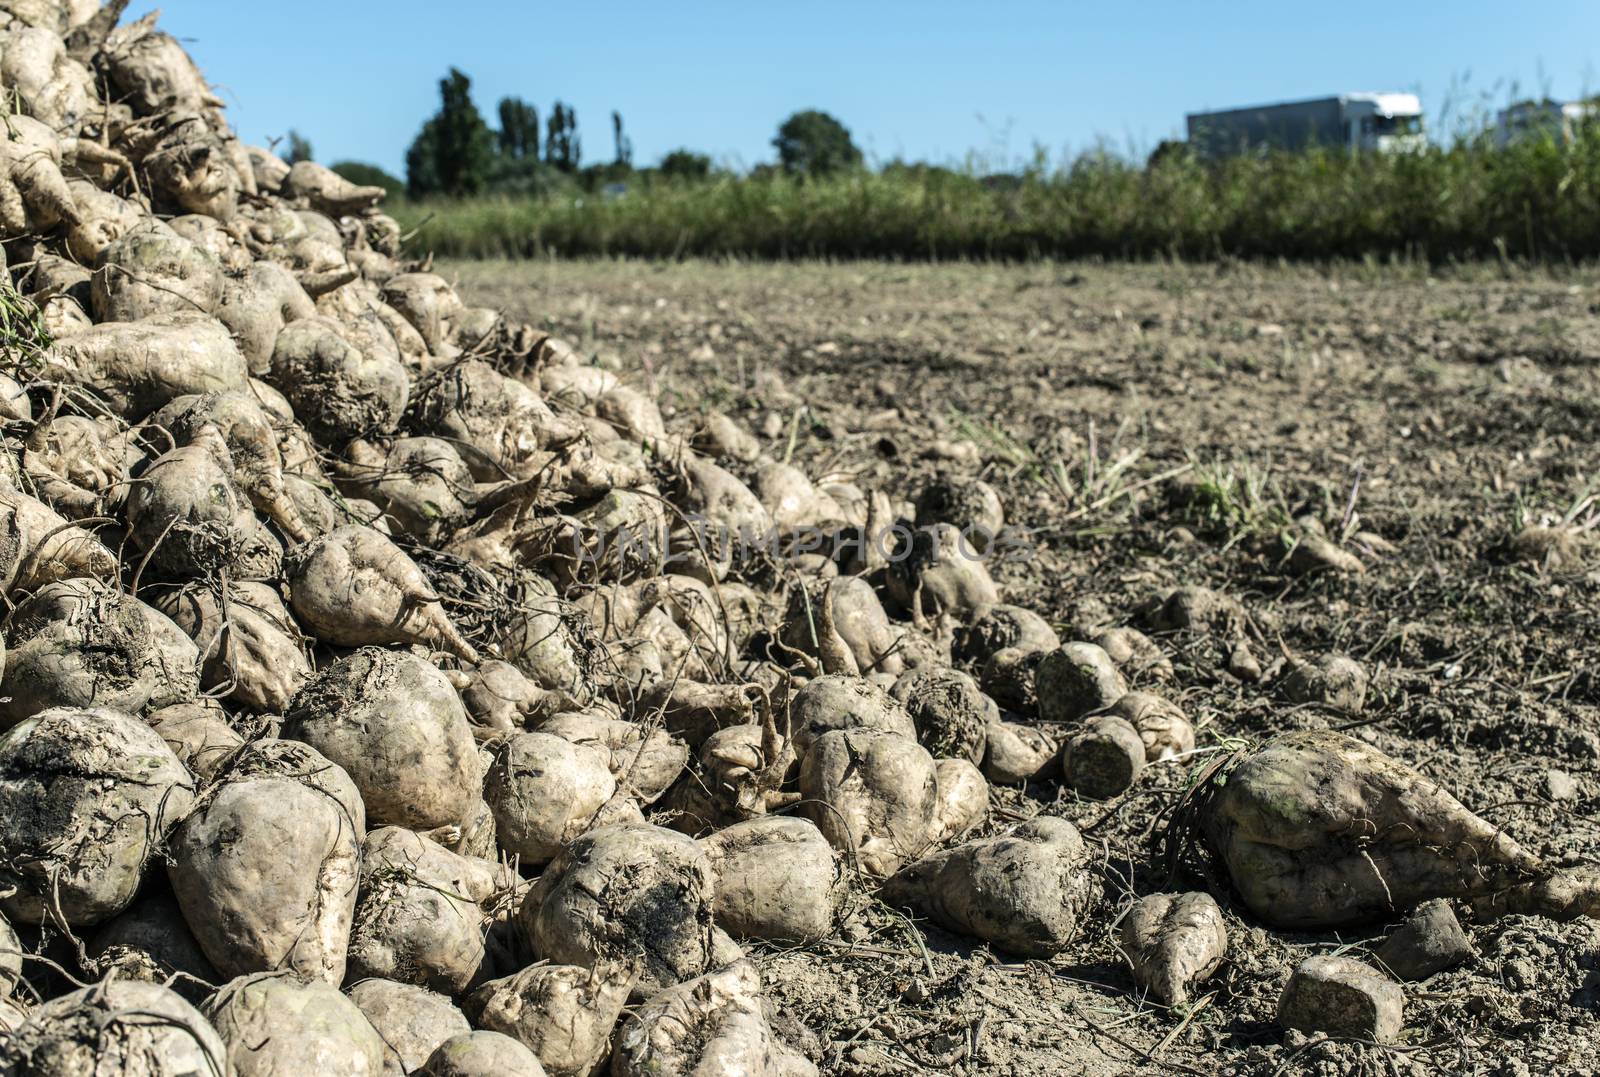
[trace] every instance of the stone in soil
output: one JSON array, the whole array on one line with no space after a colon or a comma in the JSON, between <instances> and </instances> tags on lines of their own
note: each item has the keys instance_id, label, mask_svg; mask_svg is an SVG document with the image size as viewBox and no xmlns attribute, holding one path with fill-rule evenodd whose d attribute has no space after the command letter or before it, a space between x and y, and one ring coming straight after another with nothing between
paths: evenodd
<instances>
[{"instance_id":1,"label":"stone in soil","mask_svg":"<svg viewBox=\"0 0 1600 1077\"><path fill-rule=\"evenodd\" d=\"M1472 956L1471 944L1449 904L1442 898L1418 905L1375 953L1377 961L1398 979L1413 981L1423 980L1439 972L1460 964Z\"/></svg>"},{"instance_id":2,"label":"stone in soil","mask_svg":"<svg viewBox=\"0 0 1600 1077\"><path fill-rule=\"evenodd\" d=\"M1301 963L1291 976L1279 1000L1278 1015L1280 1026L1305 1032L1354 1037L1382 1043L1392 1042L1398 1037L1404 1022L1404 994L1401 988L1376 969L1356 959L1339 956L1315 956Z\"/></svg>"}]
</instances>

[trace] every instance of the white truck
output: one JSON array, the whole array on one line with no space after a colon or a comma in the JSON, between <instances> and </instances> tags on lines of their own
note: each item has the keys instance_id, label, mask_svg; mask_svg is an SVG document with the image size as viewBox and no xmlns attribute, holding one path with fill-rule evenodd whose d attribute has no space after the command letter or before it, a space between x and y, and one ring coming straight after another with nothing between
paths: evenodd
<instances>
[{"instance_id":1,"label":"white truck","mask_svg":"<svg viewBox=\"0 0 1600 1077\"><path fill-rule=\"evenodd\" d=\"M1548 136L1563 144L1571 142L1577 129L1583 124L1600 118L1600 103L1594 100L1559 102L1548 99L1517 102L1498 113L1495 133L1497 146L1503 147L1528 139Z\"/></svg>"},{"instance_id":2,"label":"white truck","mask_svg":"<svg viewBox=\"0 0 1600 1077\"><path fill-rule=\"evenodd\" d=\"M1194 113L1187 115L1188 144L1202 157L1213 158L1229 156L1263 147L1294 150L1311 146L1342 147L1361 152L1398 152L1419 148L1425 144L1421 103L1414 93L1354 92L1335 96L1244 108Z\"/></svg>"}]
</instances>

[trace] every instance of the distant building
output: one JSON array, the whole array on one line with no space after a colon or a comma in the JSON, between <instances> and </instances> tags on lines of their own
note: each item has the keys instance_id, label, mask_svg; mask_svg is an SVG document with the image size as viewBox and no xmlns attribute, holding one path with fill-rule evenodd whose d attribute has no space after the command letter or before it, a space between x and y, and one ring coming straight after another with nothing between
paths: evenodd
<instances>
[{"instance_id":1,"label":"distant building","mask_svg":"<svg viewBox=\"0 0 1600 1077\"><path fill-rule=\"evenodd\" d=\"M1571 141L1576 130L1583 124L1600 116L1600 104L1593 99L1583 101L1561 102L1546 99L1518 102L1498 112L1496 128L1496 142L1501 148L1529 138L1550 137L1564 144Z\"/></svg>"}]
</instances>

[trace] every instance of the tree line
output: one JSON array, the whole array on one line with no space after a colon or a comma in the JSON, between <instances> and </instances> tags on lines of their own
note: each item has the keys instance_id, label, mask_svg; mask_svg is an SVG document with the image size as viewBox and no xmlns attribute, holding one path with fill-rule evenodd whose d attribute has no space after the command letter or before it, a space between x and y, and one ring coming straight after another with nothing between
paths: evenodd
<instances>
[{"instance_id":1,"label":"tree line","mask_svg":"<svg viewBox=\"0 0 1600 1077\"><path fill-rule=\"evenodd\" d=\"M340 161L330 167L355 182L377 185L416 198L444 197L459 198L485 194L541 194L576 183L590 190L643 177L660 176L678 180L707 179L718 170L709 155L685 148L670 151L651 167L635 167L632 144L619 111L611 111L611 157L585 163L577 113L573 107L557 99L543 118L535 105L519 97L501 98L494 113L499 125L492 127L473 101L470 78L454 66L439 83L440 106L424 123L406 152L404 181L364 162ZM862 166L862 156L846 127L830 114L815 109L795 112L781 123L773 140L778 164L758 166L757 171L778 170L791 174L820 175ZM287 157L291 162L312 158L312 145L296 132L290 131Z\"/></svg>"}]
</instances>

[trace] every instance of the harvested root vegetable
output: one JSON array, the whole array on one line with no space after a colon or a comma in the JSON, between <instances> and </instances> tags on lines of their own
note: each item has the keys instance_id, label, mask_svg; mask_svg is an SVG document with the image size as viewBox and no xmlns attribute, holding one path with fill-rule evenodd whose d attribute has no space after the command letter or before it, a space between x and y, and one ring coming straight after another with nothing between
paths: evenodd
<instances>
[{"instance_id":1,"label":"harvested root vegetable","mask_svg":"<svg viewBox=\"0 0 1600 1077\"><path fill-rule=\"evenodd\" d=\"M915 502L915 523L919 528L941 523L953 526L965 537L968 547L980 556L987 555L1005 527L1005 516L999 496L989 484L977 479L968 479L941 474L918 493Z\"/></svg>"},{"instance_id":2,"label":"harvested root vegetable","mask_svg":"<svg viewBox=\"0 0 1600 1077\"><path fill-rule=\"evenodd\" d=\"M983 607L998 604L1001 596L981 556L954 526L941 523L913 530L909 542L890 556L886 579L888 591L892 598L915 614L948 614L962 618Z\"/></svg>"},{"instance_id":3,"label":"harvested root vegetable","mask_svg":"<svg viewBox=\"0 0 1600 1077\"><path fill-rule=\"evenodd\" d=\"M860 869L873 876L889 876L928 845L938 806L936 768L931 755L911 738L879 729L849 728L822 733L804 754L800 774L801 808L835 848L853 857Z\"/></svg>"},{"instance_id":4,"label":"harvested root vegetable","mask_svg":"<svg viewBox=\"0 0 1600 1077\"><path fill-rule=\"evenodd\" d=\"M284 462L277 440L277 423L266 405L258 399L259 388L254 385L245 390L207 394L175 407L166 428L181 445L202 444L215 451L213 432L221 438L227 453L216 453L219 461L230 466L234 483L260 512L273 522L294 543L312 537L285 485Z\"/></svg>"},{"instance_id":5,"label":"harvested root vegetable","mask_svg":"<svg viewBox=\"0 0 1600 1077\"><path fill-rule=\"evenodd\" d=\"M760 686L752 684L708 684L680 680L660 682L650 687L639 700L639 705L646 713L661 713L666 730L687 742L692 749L700 747L718 730L755 721L758 707L763 706L766 694Z\"/></svg>"},{"instance_id":6,"label":"harvested root vegetable","mask_svg":"<svg viewBox=\"0 0 1600 1077\"><path fill-rule=\"evenodd\" d=\"M825 527L831 523L845 522L842 510L826 495L819 493L808 477L798 468L786 463L770 462L761 468L756 477L756 492L776 525L784 528Z\"/></svg>"},{"instance_id":7,"label":"harvested root vegetable","mask_svg":"<svg viewBox=\"0 0 1600 1077\"><path fill-rule=\"evenodd\" d=\"M541 1065L537 1056L517 1040L497 1032L479 1030L450 1038L440 1045L419 1069L413 1071L419 1077L546 1077L547 1071Z\"/></svg>"},{"instance_id":8,"label":"harvested root vegetable","mask_svg":"<svg viewBox=\"0 0 1600 1077\"><path fill-rule=\"evenodd\" d=\"M706 415L700 428L693 440L696 448L715 458L743 463L753 463L761 453L760 442L746 429L733 419L720 412L711 412Z\"/></svg>"},{"instance_id":9,"label":"harvested root vegetable","mask_svg":"<svg viewBox=\"0 0 1600 1077\"><path fill-rule=\"evenodd\" d=\"M1365 566L1358 556L1321 534L1306 532L1297 537L1287 555L1287 564L1289 571L1297 575L1308 575L1326 573L1346 575L1357 575L1365 572Z\"/></svg>"},{"instance_id":10,"label":"harvested root vegetable","mask_svg":"<svg viewBox=\"0 0 1600 1077\"><path fill-rule=\"evenodd\" d=\"M45 232L64 222L69 228L78 222L78 212L62 172L61 142L55 132L38 120L28 116L8 115L6 138L0 141L0 230L7 239Z\"/></svg>"},{"instance_id":11,"label":"harvested root vegetable","mask_svg":"<svg viewBox=\"0 0 1600 1077\"><path fill-rule=\"evenodd\" d=\"M1061 764L1066 783L1082 795L1098 799L1106 799L1120 794L1132 786L1146 763L1145 746L1138 729L1125 719L1114 715L1101 715L1087 720L1063 745Z\"/></svg>"},{"instance_id":12,"label":"harvested root vegetable","mask_svg":"<svg viewBox=\"0 0 1600 1077\"><path fill-rule=\"evenodd\" d=\"M168 885L161 879L150 879L129 908L105 923L86 941L90 956L99 959L101 968L116 968L120 976L164 982L175 973L183 974L171 984L190 1001L199 1001L224 979L206 958L190 930Z\"/></svg>"},{"instance_id":13,"label":"harvested root vegetable","mask_svg":"<svg viewBox=\"0 0 1600 1077\"><path fill-rule=\"evenodd\" d=\"M673 827L692 834L753 818L794 803L798 795L784 790L796 762L792 743L780 735L772 718L763 724L728 725L707 737L700 748L698 769L685 774L669 792L664 805L678 814Z\"/></svg>"},{"instance_id":14,"label":"harvested root vegetable","mask_svg":"<svg viewBox=\"0 0 1600 1077\"><path fill-rule=\"evenodd\" d=\"M1293 703L1313 704L1350 714L1358 713L1364 704L1368 683L1368 676L1360 664L1348 657L1340 655L1323 655L1310 662L1296 661L1285 676L1282 685L1284 693Z\"/></svg>"},{"instance_id":15,"label":"harvested root vegetable","mask_svg":"<svg viewBox=\"0 0 1600 1077\"><path fill-rule=\"evenodd\" d=\"M586 690L586 677L571 627L572 611L546 579L531 574L519 578L517 606L501 627L496 647L508 662L540 688L582 696Z\"/></svg>"},{"instance_id":16,"label":"harvested root vegetable","mask_svg":"<svg viewBox=\"0 0 1600 1077\"><path fill-rule=\"evenodd\" d=\"M23 966L22 959L23 951L21 942L15 929L0 916L0 993L8 997L21 979ZM1 1024L0 1031L8 1031Z\"/></svg>"},{"instance_id":17,"label":"harvested root vegetable","mask_svg":"<svg viewBox=\"0 0 1600 1077\"><path fill-rule=\"evenodd\" d=\"M171 115L158 142L141 163L160 204L185 213L202 214L225 222L235 219L242 178L228 158L228 147L198 115L180 113Z\"/></svg>"},{"instance_id":18,"label":"harvested root vegetable","mask_svg":"<svg viewBox=\"0 0 1600 1077\"><path fill-rule=\"evenodd\" d=\"M229 279L224 285L215 309L216 316L234 335L253 376L269 373L277 338L286 324L316 316L316 306L294 276L278 263L257 260L244 274Z\"/></svg>"},{"instance_id":19,"label":"harvested root vegetable","mask_svg":"<svg viewBox=\"0 0 1600 1077\"><path fill-rule=\"evenodd\" d=\"M383 286L383 300L400 313L420 334L429 354L445 356L446 324L460 312L461 304L452 287L442 278L432 273L406 273L389 279Z\"/></svg>"},{"instance_id":20,"label":"harvested root vegetable","mask_svg":"<svg viewBox=\"0 0 1600 1077\"><path fill-rule=\"evenodd\" d=\"M1175 1006L1187 1003L1191 986L1215 973L1226 954L1228 937L1221 909L1208 893L1194 892L1179 894L1155 894L1139 899L1128 913L1121 930L1121 943L1137 982L1162 1003Z\"/></svg>"},{"instance_id":21,"label":"harvested root vegetable","mask_svg":"<svg viewBox=\"0 0 1600 1077\"><path fill-rule=\"evenodd\" d=\"M193 642L167 617L127 594L99 581L79 578L45 585L14 611L10 632L11 652L7 657L0 694L10 698L0 705L6 722L14 723L53 706L106 707L137 716L195 698L199 688L198 653Z\"/></svg>"},{"instance_id":22,"label":"harvested root vegetable","mask_svg":"<svg viewBox=\"0 0 1600 1077\"><path fill-rule=\"evenodd\" d=\"M772 518L761 501L742 481L720 466L705 458L690 454L682 460L682 486L677 503L692 516L704 517L704 522L720 529L729 536L761 538L767 535L773 525Z\"/></svg>"},{"instance_id":23,"label":"harvested root vegetable","mask_svg":"<svg viewBox=\"0 0 1600 1077\"><path fill-rule=\"evenodd\" d=\"M547 552L538 559L540 568L547 569L561 584L577 581L628 581L661 573L667 554L668 515L658 496L651 492L618 488L609 491L597 501L568 517L559 517L543 541Z\"/></svg>"},{"instance_id":24,"label":"harvested root vegetable","mask_svg":"<svg viewBox=\"0 0 1600 1077\"><path fill-rule=\"evenodd\" d=\"M1041 775L1056 758L1057 746L1048 734L1032 726L1014 722L995 722L988 725L985 732L985 749L981 766L984 776L991 782L1006 785L1029 781Z\"/></svg>"},{"instance_id":25,"label":"harvested root vegetable","mask_svg":"<svg viewBox=\"0 0 1600 1077\"><path fill-rule=\"evenodd\" d=\"M660 729L648 729L592 710L581 712L563 712L540 724L537 731L558 736L575 745L588 745L605 751L609 758L609 767L620 788L643 804L654 803L678 778L688 761L688 748L683 742Z\"/></svg>"},{"instance_id":26,"label":"harvested root vegetable","mask_svg":"<svg viewBox=\"0 0 1600 1077\"><path fill-rule=\"evenodd\" d=\"M416 564L384 535L361 525L344 525L290 551L284 560L294 612L319 639L335 645L353 647L375 644L414 643L438 646L473 664L479 660L476 652L454 626Z\"/></svg>"},{"instance_id":27,"label":"harvested root vegetable","mask_svg":"<svg viewBox=\"0 0 1600 1077\"><path fill-rule=\"evenodd\" d=\"M209 781L223 764L244 744L243 738L227 723L225 711L212 700L188 702L157 710L148 716L149 725L163 740L190 772L203 783Z\"/></svg>"},{"instance_id":28,"label":"harvested root vegetable","mask_svg":"<svg viewBox=\"0 0 1600 1077\"><path fill-rule=\"evenodd\" d=\"M458 825L466 820L478 800L482 779L476 745L461 700L446 676L430 663L407 653L365 648L318 672L298 690L285 713L282 736L309 744L348 773L360 793L371 825L396 824L419 830Z\"/></svg>"},{"instance_id":29,"label":"harvested root vegetable","mask_svg":"<svg viewBox=\"0 0 1600 1077\"><path fill-rule=\"evenodd\" d=\"M1160 696L1144 692L1129 692L1119 699L1109 713L1130 723L1138 731L1144 746L1144 762L1152 763L1184 757L1195 750L1195 731L1187 716L1174 704Z\"/></svg>"},{"instance_id":30,"label":"harvested root vegetable","mask_svg":"<svg viewBox=\"0 0 1600 1077\"><path fill-rule=\"evenodd\" d=\"M58 511L74 519L101 516L124 500L130 465L136 462L130 436L118 429L116 421L108 417L99 421L77 416L47 415L32 429L23 445L22 468L41 498ZM143 454L138 452L138 462L142 462Z\"/></svg>"},{"instance_id":31,"label":"harvested root vegetable","mask_svg":"<svg viewBox=\"0 0 1600 1077\"><path fill-rule=\"evenodd\" d=\"M237 229L230 229L214 218L198 214L189 214L172 218L167 223L174 233L191 243L202 252L215 260L225 274L230 276L246 271L253 263L252 251L243 242Z\"/></svg>"},{"instance_id":32,"label":"harvested root vegetable","mask_svg":"<svg viewBox=\"0 0 1600 1077\"><path fill-rule=\"evenodd\" d=\"M384 1072L384 1043L357 1004L331 984L285 972L266 972L237 977L221 987L204 1008L227 1048L228 1070L242 1077L275 1077L282 1074L334 1073L351 1077L377 1077Z\"/></svg>"},{"instance_id":33,"label":"harvested root vegetable","mask_svg":"<svg viewBox=\"0 0 1600 1077\"><path fill-rule=\"evenodd\" d=\"M264 583L231 583L226 593L196 583L162 596L156 605L193 639L201 657L201 686L208 690L232 686L228 697L257 713L282 714L296 690L311 676L311 666L301 646L289 612L275 590Z\"/></svg>"},{"instance_id":34,"label":"harvested root vegetable","mask_svg":"<svg viewBox=\"0 0 1600 1077\"><path fill-rule=\"evenodd\" d=\"M515 734L500 747L483 781L483 795L495 817L496 833L501 847L530 867L547 862L590 827L597 813L618 792L609 750L593 745L574 744L552 733L536 732Z\"/></svg>"},{"instance_id":35,"label":"harvested root vegetable","mask_svg":"<svg viewBox=\"0 0 1600 1077\"><path fill-rule=\"evenodd\" d=\"M160 456L133 483L127 499L126 512L133 540L150 558L150 565L172 579L224 573L231 578L275 577L282 554L281 544L266 530L242 493L233 485L233 461L219 431L209 427L191 444Z\"/></svg>"},{"instance_id":36,"label":"harvested root vegetable","mask_svg":"<svg viewBox=\"0 0 1600 1077\"><path fill-rule=\"evenodd\" d=\"M207 957L225 975L285 969L335 984L343 981L351 922L356 899L365 812L349 776L309 746L297 742L267 739L249 743L173 833L168 874L183 913Z\"/></svg>"},{"instance_id":37,"label":"harvested root vegetable","mask_svg":"<svg viewBox=\"0 0 1600 1077\"><path fill-rule=\"evenodd\" d=\"M1549 869L1497 827L1473 814L1449 793L1408 766L1351 737L1335 733L1311 731L1284 734L1210 779L1198 808L1199 823L1212 849L1220 856L1245 904L1263 920L1282 927L1315 930L1384 919L1429 898L1493 896L1499 908L1564 918L1600 913L1600 883L1587 871Z\"/></svg>"},{"instance_id":38,"label":"harvested root vegetable","mask_svg":"<svg viewBox=\"0 0 1600 1077\"><path fill-rule=\"evenodd\" d=\"M246 150L258 190L265 194L278 194L287 179L291 166L268 149L256 146L247 146Z\"/></svg>"},{"instance_id":39,"label":"harvested root vegetable","mask_svg":"<svg viewBox=\"0 0 1600 1077\"><path fill-rule=\"evenodd\" d=\"M210 315L196 312L158 314L135 322L101 324L55 343L50 361L64 379L76 382L101 394L113 412L129 419L139 419L179 396L245 388L249 377L247 364L225 326Z\"/></svg>"},{"instance_id":40,"label":"harvested root vegetable","mask_svg":"<svg viewBox=\"0 0 1600 1077\"><path fill-rule=\"evenodd\" d=\"M0 372L0 420L30 422L34 419L32 403L23 384L9 373Z\"/></svg>"},{"instance_id":41,"label":"harvested root vegetable","mask_svg":"<svg viewBox=\"0 0 1600 1077\"><path fill-rule=\"evenodd\" d=\"M149 216L148 207L136 201L129 201L101 189L87 180L74 178L68 181L68 187L78 211L78 220L68 228L65 241L67 252L78 266L93 267L102 251L121 236L141 225ZM91 303L85 288L80 305L86 313Z\"/></svg>"},{"instance_id":42,"label":"harvested root vegetable","mask_svg":"<svg viewBox=\"0 0 1600 1077\"><path fill-rule=\"evenodd\" d=\"M13 728L0 741L0 884L13 891L2 903L10 918L34 924L54 922L65 928L96 925L126 908L135 898L146 864L170 827L190 809L195 781L159 735L138 719L112 710L60 708L45 711Z\"/></svg>"},{"instance_id":43,"label":"harvested root vegetable","mask_svg":"<svg viewBox=\"0 0 1600 1077\"><path fill-rule=\"evenodd\" d=\"M846 894L846 882L837 855L821 832L806 819L770 816L737 823L701 839L715 879L715 923L735 938L794 944L808 943L830 935Z\"/></svg>"},{"instance_id":44,"label":"harvested root vegetable","mask_svg":"<svg viewBox=\"0 0 1600 1077\"><path fill-rule=\"evenodd\" d=\"M1101 648L1093 644L1074 642L1044 656L1035 672L1035 689L1038 700L1038 713L1041 720L1068 724L1076 722L1093 712L1104 710L1115 704L1127 690L1126 684L1109 655Z\"/></svg>"},{"instance_id":45,"label":"harvested root vegetable","mask_svg":"<svg viewBox=\"0 0 1600 1077\"><path fill-rule=\"evenodd\" d=\"M1241 636L1248 621L1243 606L1233 597L1202 586L1190 586L1175 589L1150 614L1150 625L1156 632L1172 632L1187 631L1231 641Z\"/></svg>"},{"instance_id":46,"label":"harvested root vegetable","mask_svg":"<svg viewBox=\"0 0 1600 1077\"><path fill-rule=\"evenodd\" d=\"M469 672L454 672L446 674L458 691L476 732L511 732L521 729L525 721L545 697L545 693L508 662L488 659Z\"/></svg>"},{"instance_id":47,"label":"harvested root vegetable","mask_svg":"<svg viewBox=\"0 0 1600 1077\"><path fill-rule=\"evenodd\" d=\"M890 690L890 696L905 706L916 727L918 740L936 757L960 757L976 763L984 757L987 725L1000 721L1000 710L993 700L984 695L970 676L955 670L934 668L914 670L900 677Z\"/></svg>"},{"instance_id":48,"label":"harvested root vegetable","mask_svg":"<svg viewBox=\"0 0 1600 1077\"><path fill-rule=\"evenodd\" d=\"M417 834L411 845L423 845L414 858L392 855L396 843L385 830L369 836L362 865L362 888L352 924L347 975L359 979L368 976L414 984L453 996L465 991L483 965L483 927L487 916L463 884L475 873L476 865Z\"/></svg>"},{"instance_id":49,"label":"harvested root vegetable","mask_svg":"<svg viewBox=\"0 0 1600 1077\"><path fill-rule=\"evenodd\" d=\"M0 590L6 593L34 591L50 583L78 577L108 579L115 577L118 567L116 556L89 531L73 525L49 506L4 484L0 484L0 553Z\"/></svg>"},{"instance_id":50,"label":"harvested root vegetable","mask_svg":"<svg viewBox=\"0 0 1600 1077\"><path fill-rule=\"evenodd\" d=\"M994 699L1001 707L1027 717L1037 716L1036 670L1047 655L1054 652L1030 651L1019 648L1005 648L994 653L985 663L979 675L979 682L983 691Z\"/></svg>"},{"instance_id":51,"label":"harvested root vegetable","mask_svg":"<svg viewBox=\"0 0 1600 1077\"><path fill-rule=\"evenodd\" d=\"M62 37L69 28L60 21L52 25L13 26L9 31L0 65L0 84L15 92L24 112L56 131L76 131L98 105L99 97L93 76L85 65L69 55Z\"/></svg>"},{"instance_id":52,"label":"harvested root vegetable","mask_svg":"<svg viewBox=\"0 0 1600 1077\"><path fill-rule=\"evenodd\" d=\"M473 475L451 443L433 438L398 438L384 451L357 439L346 448L348 463L342 468L344 492L370 501L394 519L399 533L433 547L467 521L477 496Z\"/></svg>"},{"instance_id":53,"label":"harvested root vegetable","mask_svg":"<svg viewBox=\"0 0 1600 1077\"><path fill-rule=\"evenodd\" d=\"M1097 891L1081 836L1069 821L1040 816L1003 835L981 839L932 854L905 867L886 883L881 893L885 900L914 909L946 929L976 937L1004 950L1030 957L1048 957L1063 950L1075 936Z\"/></svg>"},{"instance_id":54,"label":"harvested root vegetable","mask_svg":"<svg viewBox=\"0 0 1600 1077\"><path fill-rule=\"evenodd\" d=\"M1055 630L1039 614L1019 606L997 604L978 608L957 627L952 650L956 660L980 667L999 651L1010 649L1026 652L1049 652L1060 648L1060 642Z\"/></svg>"},{"instance_id":55,"label":"harvested root vegetable","mask_svg":"<svg viewBox=\"0 0 1600 1077\"><path fill-rule=\"evenodd\" d=\"M585 1077L593 1072L607 1052L612 1031L627 1002L637 975L627 964L600 962L593 969L570 965L540 964L531 966L511 976L487 982L471 994L463 1005L478 1027L513 1038L536 1056L538 1062L551 1077Z\"/></svg>"},{"instance_id":56,"label":"harvested root vegetable","mask_svg":"<svg viewBox=\"0 0 1600 1077\"><path fill-rule=\"evenodd\" d=\"M142 116L170 110L221 108L224 103L211 91L197 67L178 41L168 34L155 28L154 13L111 32L103 46L100 60L113 88Z\"/></svg>"},{"instance_id":57,"label":"harvested root vegetable","mask_svg":"<svg viewBox=\"0 0 1600 1077\"><path fill-rule=\"evenodd\" d=\"M173 990L153 983L111 979L63 995L39 1006L9 1036L4 1047L8 1071L52 1077L82 1074L121 1074L173 1077L231 1073L227 1047L207 1019Z\"/></svg>"},{"instance_id":58,"label":"harvested root vegetable","mask_svg":"<svg viewBox=\"0 0 1600 1077\"><path fill-rule=\"evenodd\" d=\"M1349 956L1319 955L1304 960L1294 971L1285 986L1277 1007L1278 1022L1285 1028L1387 1044L1398 1039L1404 1023L1404 993L1400 987L1372 966Z\"/></svg>"},{"instance_id":59,"label":"harvested root vegetable","mask_svg":"<svg viewBox=\"0 0 1600 1077\"><path fill-rule=\"evenodd\" d=\"M408 407L408 421L415 430L451 439L475 450L462 456L479 481L530 477L550 459L544 453L571 443L580 436L580 428L569 419L556 415L536 392L521 383L503 376L482 360L468 360L453 365L414 385Z\"/></svg>"},{"instance_id":60,"label":"harvested root vegetable","mask_svg":"<svg viewBox=\"0 0 1600 1077\"><path fill-rule=\"evenodd\" d=\"M223 275L217 260L161 222L151 218L125 233L99 253L91 290L92 312L97 322L130 322L153 315L188 312L216 313L223 291Z\"/></svg>"},{"instance_id":61,"label":"harvested root vegetable","mask_svg":"<svg viewBox=\"0 0 1600 1077\"><path fill-rule=\"evenodd\" d=\"M618 385L604 392L594 403L597 417L607 423L627 440L637 445L649 446L659 451L669 437L659 407L646 393L627 385Z\"/></svg>"},{"instance_id":62,"label":"harvested root vegetable","mask_svg":"<svg viewBox=\"0 0 1600 1077\"><path fill-rule=\"evenodd\" d=\"M368 979L354 984L348 991L349 996L376 1031L384 1047L384 1072L387 1077L403 1077L420 1069L439 1045L455 1036L470 1034L471 1028L464 1015L447 997L417 986L380 979Z\"/></svg>"},{"instance_id":63,"label":"harvested root vegetable","mask_svg":"<svg viewBox=\"0 0 1600 1077\"><path fill-rule=\"evenodd\" d=\"M814 742L830 731L856 729L884 731L916 743L918 730L906 708L881 687L859 677L844 675L828 675L812 679L796 693L790 703L790 723L794 747L797 753L803 756Z\"/></svg>"},{"instance_id":64,"label":"harvested root vegetable","mask_svg":"<svg viewBox=\"0 0 1600 1077\"><path fill-rule=\"evenodd\" d=\"M856 675L877 672L897 675L905 666L899 651L903 635L891 625L874 589L862 578L848 577L826 581L811 587L794 588L780 634L782 644L793 650L817 658L823 673Z\"/></svg>"},{"instance_id":65,"label":"harvested root vegetable","mask_svg":"<svg viewBox=\"0 0 1600 1077\"><path fill-rule=\"evenodd\" d=\"M1175 675L1172 664L1160 647L1140 630L1130 627L1115 627L1099 633L1092 642L1103 649L1124 675L1136 678L1146 676L1159 680L1169 680Z\"/></svg>"},{"instance_id":66,"label":"harvested root vegetable","mask_svg":"<svg viewBox=\"0 0 1600 1077\"><path fill-rule=\"evenodd\" d=\"M488 904L497 896L518 882L510 868L476 856L453 851L429 837L398 826L374 828L368 835L363 847L363 872L400 869L413 872L442 886L448 886L455 894L478 904Z\"/></svg>"},{"instance_id":67,"label":"harvested root vegetable","mask_svg":"<svg viewBox=\"0 0 1600 1077\"><path fill-rule=\"evenodd\" d=\"M938 784L938 802L929 836L930 844L940 845L959 839L981 823L987 815L989 804L989 785L981 771L966 758L942 758L936 762L936 776Z\"/></svg>"},{"instance_id":68,"label":"harvested root vegetable","mask_svg":"<svg viewBox=\"0 0 1600 1077\"><path fill-rule=\"evenodd\" d=\"M292 198L302 199L317 211L335 217L359 212L376 206L386 196L383 187L357 185L330 169L308 160L294 163L283 184L285 193Z\"/></svg>"},{"instance_id":69,"label":"harvested root vegetable","mask_svg":"<svg viewBox=\"0 0 1600 1077\"><path fill-rule=\"evenodd\" d=\"M603 962L638 959L641 963L634 997L647 998L667 987L704 973L712 961L713 880L708 859L692 838L642 823L605 826L591 831L571 843L541 875L523 901L517 917L538 955L553 962L591 968Z\"/></svg>"},{"instance_id":70,"label":"harvested root vegetable","mask_svg":"<svg viewBox=\"0 0 1600 1077\"><path fill-rule=\"evenodd\" d=\"M645 1077L656 1074L748 1074L752 1077L815 1077L817 1068L782 1042L768 1024L762 1004L760 978L753 964L740 960L727 967L658 993L623 1022L617 1033L611 1069L612 1077Z\"/></svg>"},{"instance_id":71,"label":"harvested root vegetable","mask_svg":"<svg viewBox=\"0 0 1600 1077\"><path fill-rule=\"evenodd\" d=\"M348 331L328 317L318 316L296 320L284 326L275 341L267 380L286 396L304 427L322 443L340 447L354 438L391 431L404 411L408 392L408 377L397 357L362 349L346 336Z\"/></svg>"}]
</instances>

